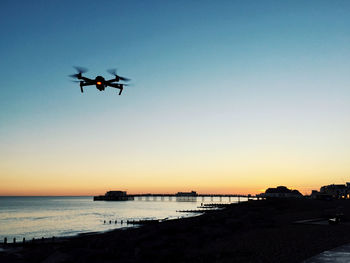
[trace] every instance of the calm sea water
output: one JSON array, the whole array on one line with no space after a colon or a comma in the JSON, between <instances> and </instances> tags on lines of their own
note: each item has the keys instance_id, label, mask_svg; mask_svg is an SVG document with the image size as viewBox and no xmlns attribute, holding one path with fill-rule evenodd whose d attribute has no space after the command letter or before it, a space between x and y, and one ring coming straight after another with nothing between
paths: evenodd
<instances>
[{"instance_id":1,"label":"calm sea water","mask_svg":"<svg viewBox=\"0 0 350 263\"><path fill-rule=\"evenodd\" d=\"M117 202L93 201L93 197L0 197L0 243L7 237L10 243L14 237L18 240L22 240L24 236L28 240L32 238L70 236L88 232L100 232L123 227L128 227L125 223L121 225L120 221L144 219L162 219L167 218L171 219L182 217L194 216L196 214L175 212L178 210L185 210L196 209L202 203L216 203L220 202L220 198L209 199L211 198L199 198L194 202L179 202L174 199L169 201L166 197L164 200L150 198L149 200L140 200ZM221 203L229 202L229 198L222 198ZM230 202L235 202L238 200L231 197ZM109 220L114 222L109 225ZM117 224L114 223L117 219Z\"/></svg>"}]
</instances>

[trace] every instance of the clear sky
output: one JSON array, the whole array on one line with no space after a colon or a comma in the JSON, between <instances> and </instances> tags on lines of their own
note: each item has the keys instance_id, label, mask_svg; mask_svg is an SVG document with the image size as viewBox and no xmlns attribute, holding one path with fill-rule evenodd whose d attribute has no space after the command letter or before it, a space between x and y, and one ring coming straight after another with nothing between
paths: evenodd
<instances>
[{"instance_id":1,"label":"clear sky","mask_svg":"<svg viewBox=\"0 0 350 263\"><path fill-rule=\"evenodd\" d=\"M118 189L130 192L172 192L195 190L201 193L258 193L270 186L284 185L307 193L323 185L350 181L350 1L252 1L58 1L12 1L2 0L1 5L0 28L0 195L84 195L103 194L106 190ZM82 95L77 84L70 81L67 75L75 73L73 65L88 67L87 77L99 75L109 77L105 70L116 66L119 74L132 79L132 86L125 89L121 97L112 88L100 93L95 87L87 87Z\"/></svg>"}]
</instances>

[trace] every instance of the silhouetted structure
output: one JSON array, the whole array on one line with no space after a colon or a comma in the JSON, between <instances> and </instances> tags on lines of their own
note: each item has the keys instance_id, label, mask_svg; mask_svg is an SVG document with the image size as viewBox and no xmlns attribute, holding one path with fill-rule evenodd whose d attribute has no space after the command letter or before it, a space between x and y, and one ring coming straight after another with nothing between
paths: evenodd
<instances>
[{"instance_id":1,"label":"silhouetted structure","mask_svg":"<svg viewBox=\"0 0 350 263\"><path fill-rule=\"evenodd\" d=\"M265 192L265 193L259 195L259 197L272 198L299 198L304 196L297 190L291 190L284 186L279 186L275 188L268 188Z\"/></svg>"},{"instance_id":2,"label":"silhouetted structure","mask_svg":"<svg viewBox=\"0 0 350 263\"><path fill-rule=\"evenodd\" d=\"M94 199L96 201L122 201L133 200L137 197L139 201L143 199L148 200L153 197L153 201L160 197L162 201L165 198L169 198L170 201L174 196L177 201L184 201L195 200L200 197L203 200L209 197L213 201L214 196L219 198L226 197L230 198L233 197L245 197L249 198L252 195L230 194L199 194L195 191L187 192L179 192L175 194L160 194L156 193L134 194L128 194L124 191L108 191L105 195L95 196Z\"/></svg>"},{"instance_id":3,"label":"silhouetted structure","mask_svg":"<svg viewBox=\"0 0 350 263\"><path fill-rule=\"evenodd\" d=\"M196 197L199 195L195 192L197 191L192 191L190 192L179 192L176 194L174 195L177 197Z\"/></svg>"},{"instance_id":4,"label":"silhouetted structure","mask_svg":"<svg viewBox=\"0 0 350 263\"><path fill-rule=\"evenodd\" d=\"M94 201L123 201L134 200L134 197L129 195L128 196L126 191L107 191L105 195L95 196L94 197Z\"/></svg>"},{"instance_id":5,"label":"silhouetted structure","mask_svg":"<svg viewBox=\"0 0 350 263\"><path fill-rule=\"evenodd\" d=\"M348 181L345 185L341 184L333 184L320 187L320 191L313 190L310 198L317 199L327 200L332 199L350 199L350 184Z\"/></svg>"}]
</instances>

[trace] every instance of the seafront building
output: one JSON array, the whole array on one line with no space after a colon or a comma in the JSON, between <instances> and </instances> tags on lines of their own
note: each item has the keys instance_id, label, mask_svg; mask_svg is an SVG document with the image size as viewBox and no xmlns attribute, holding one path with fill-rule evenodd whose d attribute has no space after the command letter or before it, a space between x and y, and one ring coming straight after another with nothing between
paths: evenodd
<instances>
[{"instance_id":1,"label":"seafront building","mask_svg":"<svg viewBox=\"0 0 350 263\"><path fill-rule=\"evenodd\" d=\"M312 191L311 198L316 199L321 199L325 200L334 199L350 199L350 183L348 182L345 184L333 184L320 187L320 191L314 190Z\"/></svg>"},{"instance_id":2,"label":"seafront building","mask_svg":"<svg viewBox=\"0 0 350 263\"><path fill-rule=\"evenodd\" d=\"M257 197L266 198L300 198L304 196L297 190L291 190L284 186L279 186L275 188L268 188L264 193L257 195Z\"/></svg>"}]
</instances>

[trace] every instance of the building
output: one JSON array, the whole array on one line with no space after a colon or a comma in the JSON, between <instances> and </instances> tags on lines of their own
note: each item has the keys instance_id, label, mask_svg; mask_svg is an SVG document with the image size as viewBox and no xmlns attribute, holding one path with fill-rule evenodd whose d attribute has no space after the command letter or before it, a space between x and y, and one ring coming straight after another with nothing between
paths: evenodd
<instances>
[{"instance_id":1,"label":"building","mask_svg":"<svg viewBox=\"0 0 350 263\"><path fill-rule=\"evenodd\" d=\"M312 191L311 198L316 199L328 199L326 200L333 199L349 199L350 197L350 183L348 182L345 184L334 184L323 186L321 187L319 192L315 190Z\"/></svg>"},{"instance_id":2,"label":"building","mask_svg":"<svg viewBox=\"0 0 350 263\"><path fill-rule=\"evenodd\" d=\"M110 191L106 192L105 196L110 197L120 197L127 196L127 192L125 191Z\"/></svg>"},{"instance_id":3,"label":"building","mask_svg":"<svg viewBox=\"0 0 350 263\"><path fill-rule=\"evenodd\" d=\"M270 198L300 198L304 196L297 190L291 190L284 186L279 186L275 188L268 188L265 192L265 193L259 195L259 197Z\"/></svg>"},{"instance_id":4,"label":"building","mask_svg":"<svg viewBox=\"0 0 350 263\"><path fill-rule=\"evenodd\" d=\"M320 192L316 190L312 190L312 192L310 196L311 199L324 200L331 200L333 199L332 195L331 195L324 193L320 193Z\"/></svg>"},{"instance_id":5,"label":"building","mask_svg":"<svg viewBox=\"0 0 350 263\"><path fill-rule=\"evenodd\" d=\"M197 191L192 191L190 192L179 192L175 194L175 196L180 197L196 197L199 195L195 192Z\"/></svg>"},{"instance_id":6,"label":"building","mask_svg":"<svg viewBox=\"0 0 350 263\"><path fill-rule=\"evenodd\" d=\"M123 201L134 200L134 197L132 196L128 196L126 191L107 191L105 195L95 196L94 197L94 201Z\"/></svg>"}]
</instances>

